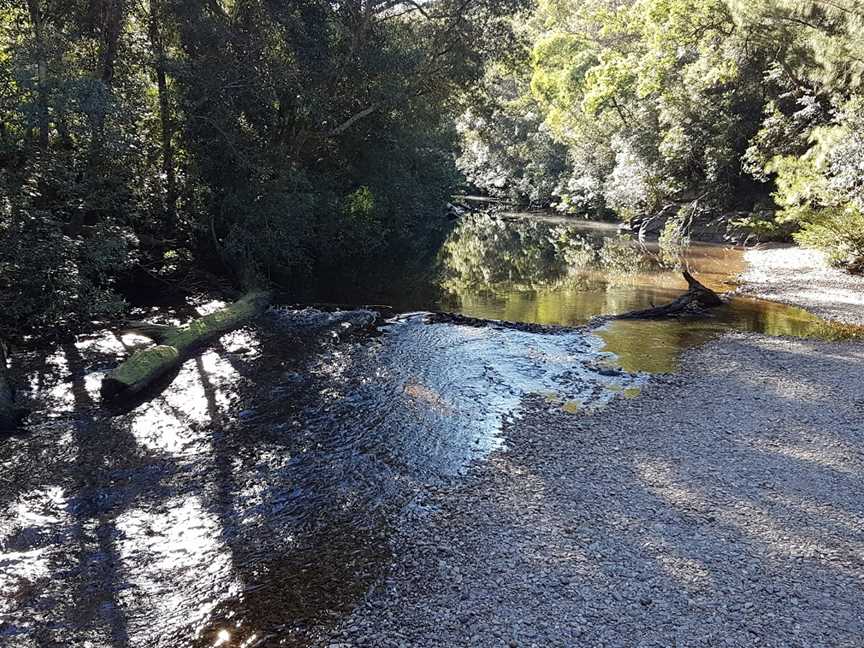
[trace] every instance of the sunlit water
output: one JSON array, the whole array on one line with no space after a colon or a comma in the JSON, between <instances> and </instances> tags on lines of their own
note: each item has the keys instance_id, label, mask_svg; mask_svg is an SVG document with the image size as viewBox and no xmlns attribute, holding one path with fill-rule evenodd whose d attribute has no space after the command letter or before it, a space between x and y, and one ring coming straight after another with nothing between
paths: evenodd
<instances>
[{"instance_id":1,"label":"sunlit water","mask_svg":"<svg viewBox=\"0 0 864 648\"><path fill-rule=\"evenodd\" d=\"M38 407L24 435L0 442L0 644L14 646L78 645L109 646L207 646L300 645L347 610L381 573L387 559L387 534L394 517L428 487L459 476L473 460L500 446L503 420L518 415L523 398L531 394L569 412L601 407L617 395L637 392L642 377L604 370L600 340L583 334L538 335L516 330L427 323L424 314L402 316L382 323L373 334L363 333L375 315L366 311L330 313L276 309L255 326L223 337L219 345L186 362L165 392L131 411L111 417L98 400L99 379L124 350L110 333L82 338L43 357L34 354L20 367Z\"/></svg>"},{"instance_id":2,"label":"sunlit water","mask_svg":"<svg viewBox=\"0 0 864 648\"><path fill-rule=\"evenodd\" d=\"M479 318L575 327L583 325L598 316L619 314L670 302L688 290L680 269L687 268L705 285L720 293L734 293L737 276L745 270L744 250L730 245L691 243L684 250L664 249L656 242L641 242L619 237L616 226L526 215L508 218L482 215L464 220L446 243L442 252L443 279L439 292L420 292L420 302L411 291L377 297L400 305L457 312ZM712 311L708 317L639 321L612 321L596 332L605 343L604 350L615 354L615 364L629 371L666 372L675 370L682 352L732 330L763 333L768 335L835 339L861 335L862 331L830 323L802 309L763 300L731 296L727 305Z\"/></svg>"},{"instance_id":3,"label":"sunlit water","mask_svg":"<svg viewBox=\"0 0 864 648\"><path fill-rule=\"evenodd\" d=\"M254 325L224 336L217 345L186 361L164 392L128 411L110 411L98 400L101 377L143 339L118 338L109 332L80 337L49 352L19 356L14 372L34 410L24 434L0 441L0 645L27 648L49 646L237 646L303 645L350 610L387 567L389 530L404 510L423 510L425 490L464 474L471 462L503 446L502 425L521 414L526 397L577 416L602 407L613 398L637 396L645 377L636 370L668 371L682 350L731 328L797 335L826 334L824 323L797 309L738 299L709 320L685 322L614 322L591 334L585 328L542 334L507 327L430 324L422 312L382 320L363 308L335 312L276 308ZM668 301L685 288L677 274L654 263L658 250L628 244L597 255L610 231L594 229L586 238L568 224L465 222L444 250L442 289L406 291L389 300L397 311L447 309L482 318L578 327L594 316ZM704 245L692 249L686 262L710 286L723 289L743 265L738 251Z\"/></svg>"}]
</instances>

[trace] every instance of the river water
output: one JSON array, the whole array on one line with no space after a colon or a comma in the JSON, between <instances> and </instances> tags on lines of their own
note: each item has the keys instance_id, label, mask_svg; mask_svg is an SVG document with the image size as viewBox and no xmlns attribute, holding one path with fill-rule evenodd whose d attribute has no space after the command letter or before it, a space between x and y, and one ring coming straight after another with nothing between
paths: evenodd
<instances>
[{"instance_id":1,"label":"river water","mask_svg":"<svg viewBox=\"0 0 864 648\"><path fill-rule=\"evenodd\" d=\"M737 299L710 320L685 322L615 322L592 334L585 327L542 334L512 327L429 323L425 310L451 310L475 317L580 327L592 317L667 301L685 288L675 272L664 268L661 249L618 239L612 231L547 221L482 217L463 221L442 249L442 271L426 285L335 296L359 304L386 299L398 314L385 319L359 306L333 311L277 307L253 325L224 336L215 346L188 360L159 395L117 411L98 400L101 377L142 340L105 331L80 336L47 352L18 356L14 370L33 411L22 434L0 440L0 645L26 648L52 646L300 646L346 614L387 569L389 529L407 514L424 508L424 493L463 475L473 461L506 444L500 430L529 397L578 416L620 397L637 397L647 371L671 371L681 350L731 328L777 334L824 335L831 327L800 310ZM742 265L741 252L717 246L692 246L682 260L713 288L727 288ZM189 303L202 313L220 305L201 301Z\"/></svg>"}]
</instances>

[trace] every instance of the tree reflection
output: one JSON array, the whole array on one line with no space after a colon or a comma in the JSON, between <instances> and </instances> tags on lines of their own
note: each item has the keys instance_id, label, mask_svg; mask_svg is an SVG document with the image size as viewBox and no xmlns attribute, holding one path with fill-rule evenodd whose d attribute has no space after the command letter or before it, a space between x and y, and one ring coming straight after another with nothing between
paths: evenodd
<instances>
[{"instance_id":1,"label":"tree reflection","mask_svg":"<svg viewBox=\"0 0 864 648\"><path fill-rule=\"evenodd\" d=\"M463 220L444 245L441 255L443 273L442 288L449 294L446 304L477 316L546 323L567 324L582 323L595 315L643 305L644 301L657 297L656 290L637 294L617 288L645 282L644 276L660 269L656 258L648 249L625 236L618 236L612 228L589 230L583 224L551 221L535 218L507 219L486 214ZM676 281L670 280L669 284L675 289Z\"/></svg>"}]
</instances>

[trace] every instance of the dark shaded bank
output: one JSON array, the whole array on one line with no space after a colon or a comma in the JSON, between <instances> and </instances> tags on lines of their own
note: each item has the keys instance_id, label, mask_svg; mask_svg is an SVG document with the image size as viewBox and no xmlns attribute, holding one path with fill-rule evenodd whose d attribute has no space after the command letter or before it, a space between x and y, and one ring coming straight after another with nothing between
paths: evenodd
<instances>
[{"instance_id":1,"label":"dark shaded bank","mask_svg":"<svg viewBox=\"0 0 864 648\"><path fill-rule=\"evenodd\" d=\"M857 647L864 643L864 429L861 368L864 363L864 345L769 338L751 334L734 334L685 354L679 374L652 379L638 400L615 400L603 411L576 417L535 398L525 401L522 416L504 427L508 451L495 452L488 461L475 466L467 481L419 497L404 513L392 546L397 557L390 573L336 633L318 645L373 646L696 646Z\"/></svg>"}]
</instances>

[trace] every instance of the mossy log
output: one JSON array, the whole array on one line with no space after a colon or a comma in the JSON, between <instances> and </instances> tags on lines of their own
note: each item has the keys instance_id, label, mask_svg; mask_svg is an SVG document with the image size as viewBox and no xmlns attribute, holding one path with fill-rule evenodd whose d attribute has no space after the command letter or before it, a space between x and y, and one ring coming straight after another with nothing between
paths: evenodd
<instances>
[{"instance_id":1,"label":"mossy log","mask_svg":"<svg viewBox=\"0 0 864 648\"><path fill-rule=\"evenodd\" d=\"M125 395L138 393L150 386L158 379L180 365L190 352L222 334L237 328L263 312L269 304L270 297L268 293L257 292L248 294L238 301L210 314L194 320L181 328L143 322L128 322L122 327L121 332L133 332L150 338L157 342L155 346L134 352L132 356L109 373L103 380L101 388L102 397L107 399L121 394Z\"/></svg>"},{"instance_id":2,"label":"mossy log","mask_svg":"<svg viewBox=\"0 0 864 648\"><path fill-rule=\"evenodd\" d=\"M688 272L684 270L683 275L689 286L689 291L671 303L642 310L632 311L611 317L611 319L656 319L670 317L676 317L684 315L703 315L707 309L723 305L725 303L719 295L699 282Z\"/></svg>"}]
</instances>

